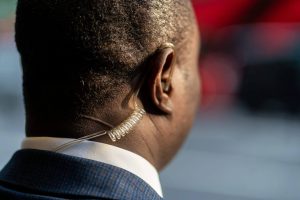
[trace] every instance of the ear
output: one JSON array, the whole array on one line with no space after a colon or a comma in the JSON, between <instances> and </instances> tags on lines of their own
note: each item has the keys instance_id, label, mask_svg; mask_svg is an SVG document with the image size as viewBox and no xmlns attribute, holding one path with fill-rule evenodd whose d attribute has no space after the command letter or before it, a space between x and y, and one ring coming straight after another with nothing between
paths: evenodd
<instances>
[{"instance_id":1,"label":"ear","mask_svg":"<svg viewBox=\"0 0 300 200\"><path fill-rule=\"evenodd\" d=\"M154 56L151 63L152 63L151 69L150 87L151 95L151 99L156 108L165 113L170 114L173 112L173 104L171 96L173 88L171 81L173 72L175 68L175 53L173 47L167 47L160 50Z\"/></svg>"}]
</instances>

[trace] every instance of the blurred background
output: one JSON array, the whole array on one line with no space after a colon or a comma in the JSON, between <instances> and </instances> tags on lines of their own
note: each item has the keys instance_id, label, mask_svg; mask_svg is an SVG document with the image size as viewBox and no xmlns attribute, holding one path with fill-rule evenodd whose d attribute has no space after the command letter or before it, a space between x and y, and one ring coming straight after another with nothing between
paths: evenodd
<instances>
[{"instance_id":1,"label":"blurred background","mask_svg":"<svg viewBox=\"0 0 300 200\"><path fill-rule=\"evenodd\" d=\"M300 200L300 194L300 15L300 0L193 0L202 37L202 47L199 67L203 85L201 107L193 129L183 149L169 167L164 170L161 177L166 199L175 200L189 199L194 200L202 199L209 200ZM21 71L19 58L14 41L14 15L16 0L0 0L0 158L0 169L7 162L15 150L19 148L21 141L24 137L24 112L22 100L21 79Z\"/></svg>"}]
</instances>

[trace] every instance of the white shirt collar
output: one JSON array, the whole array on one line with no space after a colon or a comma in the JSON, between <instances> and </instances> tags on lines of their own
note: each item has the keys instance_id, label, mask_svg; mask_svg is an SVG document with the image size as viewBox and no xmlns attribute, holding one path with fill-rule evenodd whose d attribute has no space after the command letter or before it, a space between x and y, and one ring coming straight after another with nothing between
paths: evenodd
<instances>
[{"instance_id":1,"label":"white shirt collar","mask_svg":"<svg viewBox=\"0 0 300 200\"><path fill-rule=\"evenodd\" d=\"M130 151L107 144L89 141L85 141L66 149L61 151L60 153L73 156L84 158L101 162L115 166L121 168L130 172L136 175L142 179L147 183L162 197L163 197L161 186L158 173L154 166L142 157ZM22 149L34 149L51 151L61 145L73 140L73 139L64 138L44 137L28 137L23 140L22 145Z\"/></svg>"}]
</instances>

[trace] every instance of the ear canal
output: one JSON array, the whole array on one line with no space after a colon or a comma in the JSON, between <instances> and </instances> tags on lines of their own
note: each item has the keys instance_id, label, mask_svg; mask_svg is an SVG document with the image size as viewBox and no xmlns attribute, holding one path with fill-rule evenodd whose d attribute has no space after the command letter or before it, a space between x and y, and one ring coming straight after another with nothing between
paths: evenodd
<instances>
[{"instance_id":1,"label":"ear canal","mask_svg":"<svg viewBox=\"0 0 300 200\"><path fill-rule=\"evenodd\" d=\"M162 81L161 84L162 84L163 92L169 92L170 88L170 84L164 81Z\"/></svg>"}]
</instances>

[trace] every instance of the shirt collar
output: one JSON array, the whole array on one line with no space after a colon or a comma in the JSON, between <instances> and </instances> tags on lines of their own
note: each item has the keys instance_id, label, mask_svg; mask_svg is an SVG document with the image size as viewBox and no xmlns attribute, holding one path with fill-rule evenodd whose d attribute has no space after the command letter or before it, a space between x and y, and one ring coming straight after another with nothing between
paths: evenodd
<instances>
[{"instance_id":1,"label":"shirt collar","mask_svg":"<svg viewBox=\"0 0 300 200\"><path fill-rule=\"evenodd\" d=\"M142 179L147 183L162 197L163 197L161 186L158 173L154 166L150 164L147 160L140 156L134 153L121 148L106 144L90 141L84 141L67 149L60 151L60 153L67 155L98 161L118 167L128 171L136 175ZM34 149L52 151L59 146L68 142L72 141L74 139L65 138L43 137L28 137L23 140L22 145L22 149Z\"/></svg>"}]
</instances>

